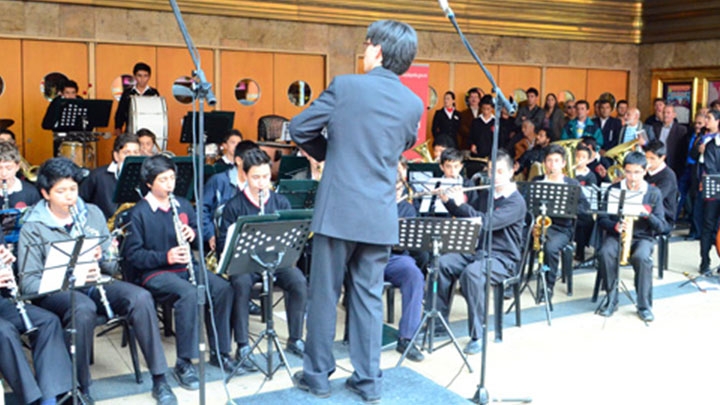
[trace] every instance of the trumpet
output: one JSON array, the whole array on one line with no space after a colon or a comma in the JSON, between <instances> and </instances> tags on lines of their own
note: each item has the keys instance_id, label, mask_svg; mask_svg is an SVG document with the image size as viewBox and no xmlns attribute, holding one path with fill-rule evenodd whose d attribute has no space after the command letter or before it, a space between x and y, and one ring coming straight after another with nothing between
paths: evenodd
<instances>
[{"instance_id":1,"label":"trumpet","mask_svg":"<svg viewBox=\"0 0 720 405\"><path fill-rule=\"evenodd\" d=\"M176 206L178 203L173 193L169 193L169 198L173 216L173 222L175 230L178 246L187 248L188 252L191 253L190 245L187 240L183 237L182 232L182 227L183 225L179 218L179 215ZM188 279L192 285L196 285L192 255L191 255L190 260L187 265Z\"/></svg>"},{"instance_id":2,"label":"trumpet","mask_svg":"<svg viewBox=\"0 0 720 405\"><path fill-rule=\"evenodd\" d=\"M438 195L442 195L446 194L452 189L458 186L451 186L447 187L439 188L433 190L414 193L412 198L422 198L428 196ZM491 185L483 185L479 186L465 187L459 189L462 192L466 192L476 190L489 189Z\"/></svg>"},{"instance_id":3,"label":"trumpet","mask_svg":"<svg viewBox=\"0 0 720 405\"><path fill-rule=\"evenodd\" d=\"M103 285L98 284L96 287L100 296L100 299L106 314L109 320L115 319L115 315L108 300L105 289ZM84 236L84 223L81 222L80 217L77 210L75 206L70 206L69 211L73 220L73 226L79 237L80 236Z\"/></svg>"}]
</instances>

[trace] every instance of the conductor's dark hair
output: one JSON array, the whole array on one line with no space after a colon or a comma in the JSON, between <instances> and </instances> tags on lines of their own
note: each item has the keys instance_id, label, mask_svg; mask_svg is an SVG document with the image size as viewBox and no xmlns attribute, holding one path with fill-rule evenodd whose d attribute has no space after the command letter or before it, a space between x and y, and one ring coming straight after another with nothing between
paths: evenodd
<instances>
[{"instance_id":1,"label":"conductor's dark hair","mask_svg":"<svg viewBox=\"0 0 720 405\"><path fill-rule=\"evenodd\" d=\"M235 129L231 129L223 138L223 143L227 142L231 136L236 136L240 137L241 142L243 140L243 136L241 132L239 130Z\"/></svg>"},{"instance_id":2,"label":"conductor's dark hair","mask_svg":"<svg viewBox=\"0 0 720 405\"><path fill-rule=\"evenodd\" d=\"M113 152L118 152L123 149L126 144L130 143L135 143L139 144L139 137L135 134L127 133L123 133L116 137L114 141L113 148Z\"/></svg>"},{"instance_id":3,"label":"conductor's dark hair","mask_svg":"<svg viewBox=\"0 0 720 405\"><path fill-rule=\"evenodd\" d=\"M451 147L446 149L441 153L440 160L441 165L448 161L453 162L457 161L461 163L464 159L464 156L462 152L457 149Z\"/></svg>"},{"instance_id":4,"label":"conductor's dark hair","mask_svg":"<svg viewBox=\"0 0 720 405\"><path fill-rule=\"evenodd\" d=\"M392 20L381 20L373 23L368 27L366 39L370 41L373 45L380 45L382 54L382 66L398 75L405 73L409 68L417 52L417 35L414 29L408 24Z\"/></svg>"},{"instance_id":5,"label":"conductor's dark hair","mask_svg":"<svg viewBox=\"0 0 720 405\"><path fill-rule=\"evenodd\" d=\"M665 144L661 140L655 139L643 146L643 150L647 153L647 152L651 152L657 156L662 157L666 155L667 151Z\"/></svg>"},{"instance_id":6,"label":"conductor's dark hair","mask_svg":"<svg viewBox=\"0 0 720 405\"><path fill-rule=\"evenodd\" d=\"M269 165L271 164L271 160L268 154L264 151L258 148L247 150L242 156L243 164L243 170L246 174L252 167L259 166L266 164Z\"/></svg>"},{"instance_id":7,"label":"conductor's dark hair","mask_svg":"<svg viewBox=\"0 0 720 405\"><path fill-rule=\"evenodd\" d=\"M647 160L643 152L633 151L628 154L625 158L623 163L623 167L626 167L631 164L640 165L644 170L647 166Z\"/></svg>"},{"instance_id":8,"label":"conductor's dark hair","mask_svg":"<svg viewBox=\"0 0 720 405\"><path fill-rule=\"evenodd\" d=\"M560 155L564 162L566 158L565 148L559 145L551 144L544 149L545 153L545 156L544 161L549 156L552 154L556 154Z\"/></svg>"},{"instance_id":9,"label":"conductor's dark hair","mask_svg":"<svg viewBox=\"0 0 720 405\"><path fill-rule=\"evenodd\" d=\"M480 102L480 106L486 105L490 105L493 106L493 99L491 95L485 95L481 98Z\"/></svg>"},{"instance_id":10,"label":"conductor's dark hair","mask_svg":"<svg viewBox=\"0 0 720 405\"><path fill-rule=\"evenodd\" d=\"M589 136L585 136L581 138L581 143L583 144L590 149L594 151L598 151L598 149L597 140L593 137Z\"/></svg>"},{"instance_id":11,"label":"conductor's dark hair","mask_svg":"<svg viewBox=\"0 0 720 405\"><path fill-rule=\"evenodd\" d=\"M531 87L527 89L526 94L534 94L536 96L540 95L539 94L538 90L536 88L532 87Z\"/></svg>"},{"instance_id":12,"label":"conductor's dark hair","mask_svg":"<svg viewBox=\"0 0 720 405\"><path fill-rule=\"evenodd\" d=\"M17 140L15 135L14 132L7 128L4 128L0 129L0 135L5 134L9 134L13 141Z\"/></svg>"},{"instance_id":13,"label":"conductor's dark hair","mask_svg":"<svg viewBox=\"0 0 720 405\"><path fill-rule=\"evenodd\" d=\"M177 174L177 167L174 161L169 157L162 154L147 157L143 162L140 171L140 176L143 184L153 185L155 179L158 175L172 169Z\"/></svg>"},{"instance_id":14,"label":"conductor's dark hair","mask_svg":"<svg viewBox=\"0 0 720 405\"><path fill-rule=\"evenodd\" d=\"M64 89L68 88L72 88L76 90L76 92L79 91L78 83L73 80L64 80L60 83L59 90L60 92L64 91Z\"/></svg>"},{"instance_id":15,"label":"conductor's dark hair","mask_svg":"<svg viewBox=\"0 0 720 405\"><path fill-rule=\"evenodd\" d=\"M259 147L255 142L248 140L244 140L246 141L242 141L237 144L234 153L234 157L238 157L242 159L244 154L245 153L250 150L254 149L258 149Z\"/></svg>"},{"instance_id":16,"label":"conductor's dark hair","mask_svg":"<svg viewBox=\"0 0 720 405\"><path fill-rule=\"evenodd\" d=\"M441 134L437 136L436 136L433 141L433 146L440 146L446 148L451 148L455 147L450 136L446 134Z\"/></svg>"},{"instance_id":17,"label":"conductor's dark hair","mask_svg":"<svg viewBox=\"0 0 720 405\"><path fill-rule=\"evenodd\" d=\"M143 62L139 62L134 65L133 71L133 75L135 75L140 71L146 71L150 76L152 73L152 71L149 65Z\"/></svg>"},{"instance_id":18,"label":"conductor's dark hair","mask_svg":"<svg viewBox=\"0 0 720 405\"><path fill-rule=\"evenodd\" d=\"M78 184L82 181L83 177L82 171L74 162L67 158L63 157L58 157L56 158L52 158L44 162L39 169L36 184L39 189L49 193L53 186L62 180L67 179L74 181Z\"/></svg>"}]
</instances>

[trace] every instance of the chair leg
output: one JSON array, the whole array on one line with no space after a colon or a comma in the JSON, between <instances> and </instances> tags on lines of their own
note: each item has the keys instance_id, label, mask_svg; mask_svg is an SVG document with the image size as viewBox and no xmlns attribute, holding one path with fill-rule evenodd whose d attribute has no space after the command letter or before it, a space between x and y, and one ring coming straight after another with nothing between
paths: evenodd
<instances>
[{"instance_id":1,"label":"chair leg","mask_svg":"<svg viewBox=\"0 0 720 405\"><path fill-rule=\"evenodd\" d=\"M669 244L668 235L660 235L658 238L658 278L663 280L664 272L667 268L668 254Z\"/></svg>"},{"instance_id":2,"label":"chair leg","mask_svg":"<svg viewBox=\"0 0 720 405\"><path fill-rule=\"evenodd\" d=\"M142 384L143 381L141 373L137 349L135 332L133 328L130 324L126 322L124 328L123 335L127 334L127 342L129 347L134 370L135 376L137 384Z\"/></svg>"},{"instance_id":3,"label":"chair leg","mask_svg":"<svg viewBox=\"0 0 720 405\"><path fill-rule=\"evenodd\" d=\"M495 311L494 315L495 321L495 342L502 342L503 313L504 289L502 283L497 285L493 286L494 294L493 298L495 307Z\"/></svg>"},{"instance_id":4,"label":"chair leg","mask_svg":"<svg viewBox=\"0 0 720 405\"><path fill-rule=\"evenodd\" d=\"M575 246L571 244L564 247L561 251L562 269L563 279L566 283L567 289L567 296L573 296L573 270L572 263L575 250Z\"/></svg>"},{"instance_id":5,"label":"chair leg","mask_svg":"<svg viewBox=\"0 0 720 405\"><path fill-rule=\"evenodd\" d=\"M387 286L386 289L387 313L387 322L390 324L394 324L395 306L395 290L393 286Z\"/></svg>"},{"instance_id":6,"label":"chair leg","mask_svg":"<svg viewBox=\"0 0 720 405\"><path fill-rule=\"evenodd\" d=\"M521 302L520 295L521 297L520 290L520 282L513 284L514 297L515 303L516 325L516 326L520 327L521 325L521 315L520 300Z\"/></svg>"}]
</instances>

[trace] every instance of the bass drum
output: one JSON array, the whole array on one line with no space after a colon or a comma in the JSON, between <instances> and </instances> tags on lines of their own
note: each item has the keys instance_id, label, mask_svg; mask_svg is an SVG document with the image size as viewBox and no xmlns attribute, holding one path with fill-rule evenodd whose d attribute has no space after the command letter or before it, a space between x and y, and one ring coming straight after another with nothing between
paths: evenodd
<instances>
[{"instance_id":1,"label":"bass drum","mask_svg":"<svg viewBox=\"0 0 720 405\"><path fill-rule=\"evenodd\" d=\"M144 128L153 132L156 136L157 147L162 151L166 150L167 146L168 131L167 108L165 98L161 97L131 96L130 101L128 124L128 132L135 133L139 130Z\"/></svg>"},{"instance_id":2,"label":"bass drum","mask_svg":"<svg viewBox=\"0 0 720 405\"><path fill-rule=\"evenodd\" d=\"M83 167L89 169L94 169L97 165L96 161L97 159L96 150L97 142L92 141L83 143L79 142L62 142L60 146L60 156L68 158L80 167Z\"/></svg>"}]
</instances>

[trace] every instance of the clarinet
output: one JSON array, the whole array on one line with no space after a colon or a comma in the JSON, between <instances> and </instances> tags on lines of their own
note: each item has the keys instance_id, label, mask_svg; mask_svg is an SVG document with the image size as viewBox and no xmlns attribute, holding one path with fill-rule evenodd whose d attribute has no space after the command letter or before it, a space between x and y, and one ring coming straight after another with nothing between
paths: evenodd
<instances>
[{"instance_id":1,"label":"clarinet","mask_svg":"<svg viewBox=\"0 0 720 405\"><path fill-rule=\"evenodd\" d=\"M4 178L2 181L2 185L3 205L3 210L6 210L10 208L9 195L8 187L6 178L5 180Z\"/></svg>"},{"instance_id":2,"label":"clarinet","mask_svg":"<svg viewBox=\"0 0 720 405\"><path fill-rule=\"evenodd\" d=\"M265 215L265 211L264 198L265 191L262 189L258 191L259 203L260 210L259 215Z\"/></svg>"},{"instance_id":3,"label":"clarinet","mask_svg":"<svg viewBox=\"0 0 720 405\"><path fill-rule=\"evenodd\" d=\"M17 310L22 320L25 329L24 334L30 334L36 331L37 329L33 324L27 313L25 308L25 304L22 300L18 299L18 288L16 284L13 284L12 287L9 287L9 292L12 300L15 304ZM0 266L1 271L10 269L7 263L2 263Z\"/></svg>"},{"instance_id":4,"label":"clarinet","mask_svg":"<svg viewBox=\"0 0 720 405\"><path fill-rule=\"evenodd\" d=\"M173 222L175 230L177 241L179 247L186 247L189 253L191 250L188 241L183 237L182 232L182 227L183 225L179 218L179 216L176 205L178 203L173 193L170 193L169 196L170 204L172 211ZM191 284L196 285L196 282L194 272L194 268L191 255L189 263L187 265L188 279Z\"/></svg>"},{"instance_id":5,"label":"clarinet","mask_svg":"<svg viewBox=\"0 0 720 405\"><path fill-rule=\"evenodd\" d=\"M108 300L105 289L103 285L98 284L96 287L100 296L101 303L102 303L107 317L111 320L115 318L115 315ZM75 206L70 206L69 210L73 220L73 226L78 234L79 235L84 236L84 224L80 222L80 217L77 210Z\"/></svg>"}]
</instances>

